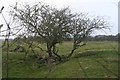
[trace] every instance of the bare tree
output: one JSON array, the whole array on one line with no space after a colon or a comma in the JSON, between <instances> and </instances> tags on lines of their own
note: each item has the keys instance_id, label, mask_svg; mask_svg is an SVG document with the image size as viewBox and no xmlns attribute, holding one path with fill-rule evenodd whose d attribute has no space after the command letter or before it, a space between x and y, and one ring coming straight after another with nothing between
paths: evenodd
<instances>
[{"instance_id":1,"label":"bare tree","mask_svg":"<svg viewBox=\"0 0 120 80\"><path fill-rule=\"evenodd\" d=\"M69 26L70 21L73 16L70 12L71 11L67 8L66 8L59 10L55 9L57 8L52 8L48 5L46 5L39 3L40 4L36 4L31 7L29 5L25 5L23 9L18 9L16 4L16 6L15 6L13 11L11 11L15 21L16 19L20 24L26 28L28 32L35 34L40 37L43 38L43 39L47 45L47 51L50 57L54 54L55 55L60 59L62 58L57 54L56 44L59 43L61 43L63 38L64 35L65 37L66 32L70 31L69 30L69 28L70 24Z\"/></svg>"},{"instance_id":2,"label":"bare tree","mask_svg":"<svg viewBox=\"0 0 120 80\"><path fill-rule=\"evenodd\" d=\"M13 16L13 20L15 21L25 28L27 32L31 34L31 36L37 36L43 39L47 46L47 52L49 56L50 57L54 55L52 54L56 55L61 61L61 57L62 56L58 55L58 51L56 47L56 43L57 44L62 42L64 37L69 34L72 38L73 36L73 48L68 56L69 57L71 57L75 50L80 47L84 45L85 45L84 41L94 30L99 29L97 30L101 29L108 28L108 27L104 19L101 19L97 17L92 19L81 13L82 14L73 14L70 10L69 8L58 9L50 7L50 6L45 4L39 3L31 6L29 5L25 5L20 8L17 4L14 6L12 11L10 11L12 16Z\"/></svg>"},{"instance_id":3,"label":"bare tree","mask_svg":"<svg viewBox=\"0 0 120 80\"><path fill-rule=\"evenodd\" d=\"M74 20L71 22L74 23L70 26L73 28L71 33L70 33L73 37L73 48L71 52L68 56L69 57L71 57L75 50L80 47L86 45L86 40L84 40L88 38L86 37L89 37L93 31L94 32L96 30L105 29L109 29L109 27L105 20L103 18L97 17L91 19L84 14L81 13L81 14L75 16Z\"/></svg>"}]
</instances>

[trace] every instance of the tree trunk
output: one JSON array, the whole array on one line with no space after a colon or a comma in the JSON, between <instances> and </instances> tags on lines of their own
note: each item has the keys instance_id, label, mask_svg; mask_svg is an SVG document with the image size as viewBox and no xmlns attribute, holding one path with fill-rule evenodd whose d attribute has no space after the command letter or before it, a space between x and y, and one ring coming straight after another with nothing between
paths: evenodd
<instances>
[{"instance_id":1,"label":"tree trunk","mask_svg":"<svg viewBox=\"0 0 120 80\"><path fill-rule=\"evenodd\" d=\"M60 62L61 60L61 56L57 54L56 50L56 46L54 44L53 47L53 54L57 56L59 59Z\"/></svg>"},{"instance_id":2,"label":"tree trunk","mask_svg":"<svg viewBox=\"0 0 120 80\"><path fill-rule=\"evenodd\" d=\"M47 43L47 51L49 55L50 58L52 55L52 53L50 45Z\"/></svg>"},{"instance_id":3,"label":"tree trunk","mask_svg":"<svg viewBox=\"0 0 120 80\"><path fill-rule=\"evenodd\" d=\"M69 59L73 54L76 49L75 47L68 56Z\"/></svg>"},{"instance_id":4,"label":"tree trunk","mask_svg":"<svg viewBox=\"0 0 120 80\"><path fill-rule=\"evenodd\" d=\"M51 50L48 50L49 57L53 56L52 55L52 54Z\"/></svg>"},{"instance_id":5,"label":"tree trunk","mask_svg":"<svg viewBox=\"0 0 120 80\"><path fill-rule=\"evenodd\" d=\"M73 54L74 52L77 48L77 43L75 39L74 37L73 48L71 52L67 57L68 58L70 58ZM75 35L74 36L75 38Z\"/></svg>"}]
</instances>

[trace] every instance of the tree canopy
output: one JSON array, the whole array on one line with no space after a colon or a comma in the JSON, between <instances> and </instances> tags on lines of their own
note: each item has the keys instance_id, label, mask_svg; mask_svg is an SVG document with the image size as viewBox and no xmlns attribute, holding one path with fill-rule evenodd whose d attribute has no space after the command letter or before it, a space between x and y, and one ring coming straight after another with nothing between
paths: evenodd
<instances>
[{"instance_id":1,"label":"tree canopy","mask_svg":"<svg viewBox=\"0 0 120 80\"><path fill-rule=\"evenodd\" d=\"M80 47L86 44L85 39L95 30L105 29L109 28L109 27L104 19L99 17L99 16L94 18L90 18L85 15L86 14L80 13L75 13L75 14L71 12L71 11L68 7L66 8L58 9L54 7L52 7L48 5L40 3L39 3L32 5L28 5L28 4L21 7L17 6L19 5L17 3L10 12L13 17L13 20L19 24L24 27L25 31L31 34L31 36L36 36L43 39L43 40L47 45L47 51L50 57L54 54L55 55L61 60L61 56L57 54L58 52L58 50L56 48L56 44L61 43L62 43L63 39L69 36L71 36L73 39L73 48L68 56L69 57L71 57L75 50Z\"/></svg>"}]
</instances>

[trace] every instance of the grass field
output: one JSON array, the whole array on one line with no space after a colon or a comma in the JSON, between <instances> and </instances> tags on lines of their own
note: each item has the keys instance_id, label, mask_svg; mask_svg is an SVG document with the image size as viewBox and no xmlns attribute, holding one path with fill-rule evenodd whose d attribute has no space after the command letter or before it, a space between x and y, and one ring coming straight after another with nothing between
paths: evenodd
<instances>
[{"instance_id":1,"label":"grass field","mask_svg":"<svg viewBox=\"0 0 120 80\"><path fill-rule=\"evenodd\" d=\"M9 55L9 75L7 75L11 78L46 78L44 77L53 78L116 78L118 75L118 43L116 42L102 41L104 42L91 42L93 41L89 42L84 46L75 51L75 53L69 61L62 62L58 64L51 64L43 65L36 63L36 59L34 58L29 57L34 54L31 53L31 51L27 57L26 61L23 62L22 59L24 58L24 54L26 53L20 53L10 52ZM67 55L70 51L72 48L72 43L70 42L65 42L61 45L57 45L57 46L59 49L59 54L62 55ZM7 52L3 51L3 77L6 77L6 67L5 62L6 53ZM36 51L37 53L46 54L45 52L38 51L40 50L36 48ZM43 45L40 45L45 48L44 43Z\"/></svg>"}]
</instances>

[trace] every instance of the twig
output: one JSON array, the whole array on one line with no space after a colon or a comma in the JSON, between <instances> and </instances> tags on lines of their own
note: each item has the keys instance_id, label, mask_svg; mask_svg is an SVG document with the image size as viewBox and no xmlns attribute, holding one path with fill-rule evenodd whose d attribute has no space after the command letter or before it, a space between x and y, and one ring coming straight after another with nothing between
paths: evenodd
<instances>
[{"instance_id":1,"label":"twig","mask_svg":"<svg viewBox=\"0 0 120 80\"><path fill-rule=\"evenodd\" d=\"M7 31L6 36L7 48L6 61L6 73L7 73L6 77L8 78L9 68L8 64L9 66L9 54L8 56L9 52L9 41L10 31L11 29L4 16L2 13L2 11L4 8L4 6L2 7L0 12L7 26L8 32Z\"/></svg>"}]
</instances>

